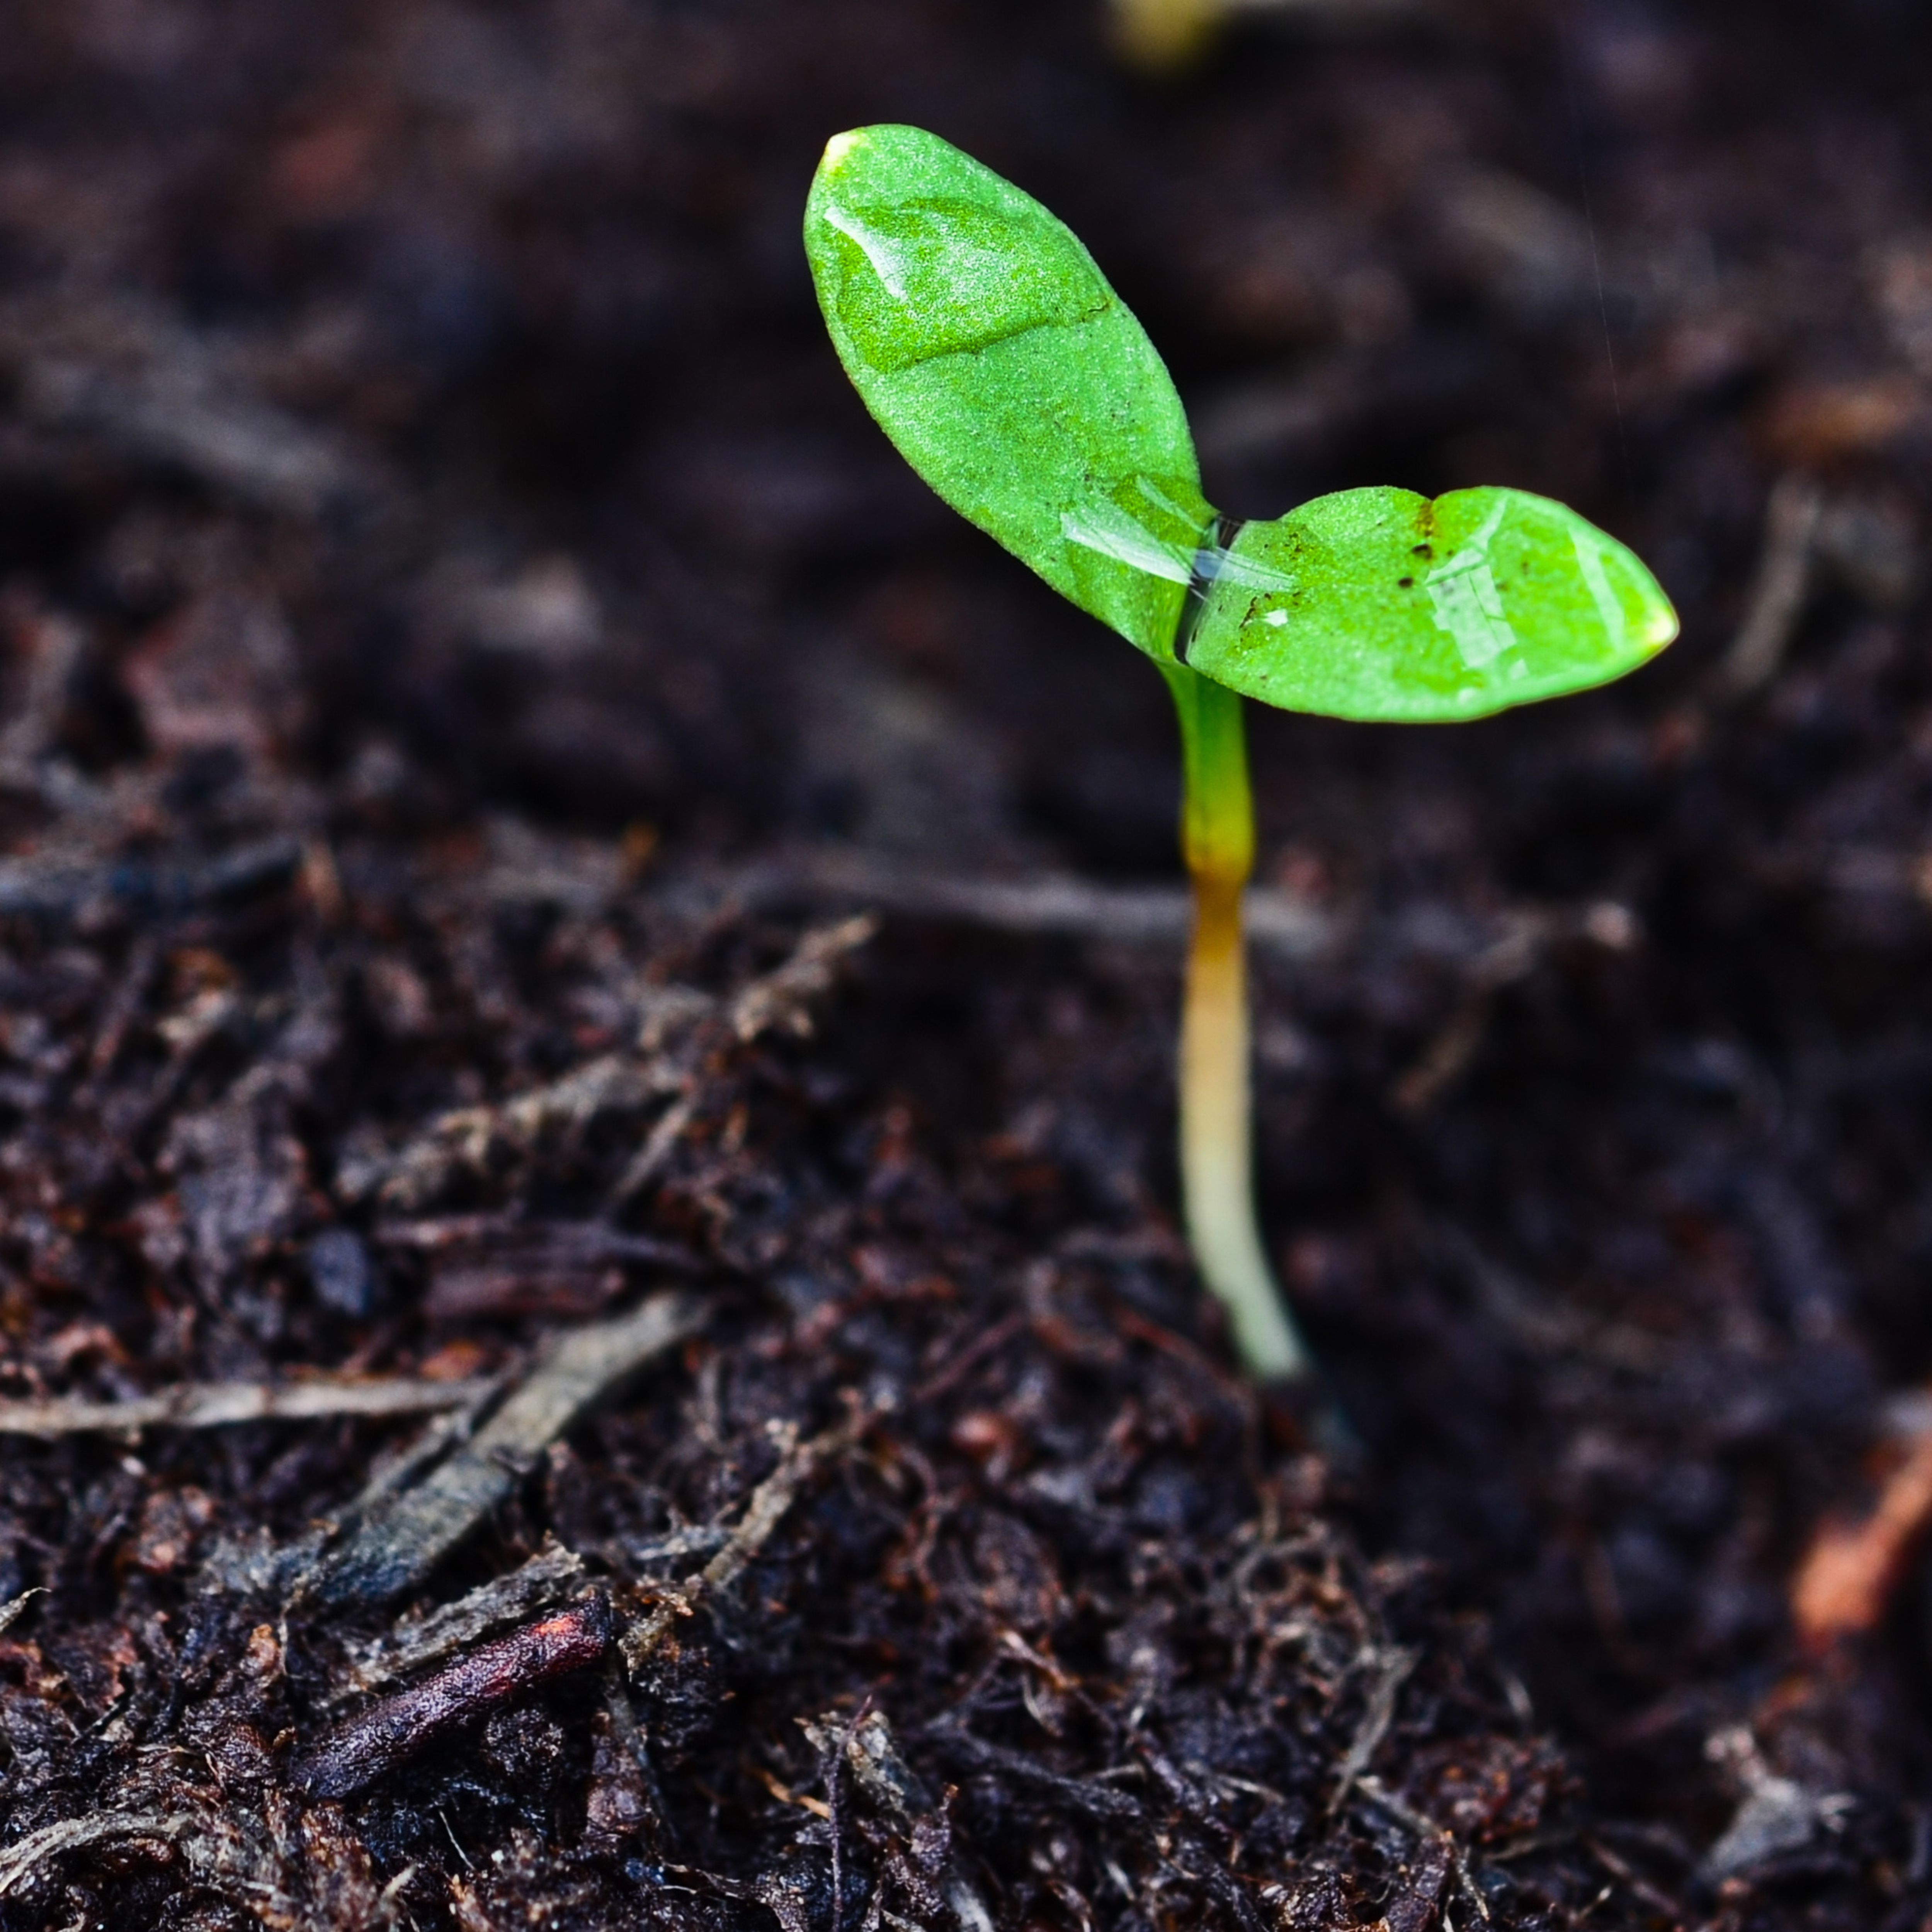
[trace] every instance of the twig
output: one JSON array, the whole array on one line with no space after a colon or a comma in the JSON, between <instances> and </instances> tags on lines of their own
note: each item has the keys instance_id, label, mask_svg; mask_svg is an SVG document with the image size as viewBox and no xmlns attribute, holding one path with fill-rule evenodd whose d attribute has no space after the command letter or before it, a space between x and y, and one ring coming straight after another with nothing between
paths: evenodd
<instances>
[{"instance_id":1,"label":"twig","mask_svg":"<svg viewBox=\"0 0 1932 1932\"><path fill-rule=\"evenodd\" d=\"M1132 944L1184 943L1192 920L1191 900L1185 887L1108 887L1067 876L1004 880L939 874L868 856L807 850L734 874L728 882L731 896L746 903L768 904L848 900L902 916L956 921L1012 932L1057 934ZM1258 947L1299 960L1318 957L1333 950L1341 935L1340 922L1288 894L1257 888L1246 896L1249 936Z\"/></svg>"},{"instance_id":2,"label":"twig","mask_svg":"<svg viewBox=\"0 0 1932 1932\"><path fill-rule=\"evenodd\" d=\"M304 1596L320 1573L331 1545L382 1514L420 1474L471 1437L506 1389L524 1372L520 1366L476 1384L479 1392L461 1407L435 1415L404 1441L378 1456L362 1489L352 1499L290 1540L277 1545L266 1532L218 1538L200 1567L202 1588L246 1598L287 1599Z\"/></svg>"},{"instance_id":3,"label":"twig","mask_svg":"<svg viewBox=\"0 0 1932 1932\"><path fill-rule=\"evenodd\" d=\"M49 1438L86 1432L131 1434L154 1427L202 1429L268 1420L288 1421L340 1418L379 1418L460 1408L487 1393L493 1384L484 1378L446 1382L398 1378L352 1381L321 1378L280 1385L248 1383L184 1384L155 1395L112 1402L62 1399L0 1401L0 1433Z\"/></svg>"},{"instance_id":4,"label":"twig","mask_svg":"<svg viewBox=\"0 0 1932 1932\"><path fill-rule=\"evenodd\" d=\"M34 1598L49 1593L44 1587L34 1587L20 1593L0 1606L0 1633L3 1633L16 1622Z\"/></svg>"},{"instance_id":5,"label":"twig","mask_svg":"<svg viewBox=\"0 0 1932 1932\"><path fill-rule=\"evenodd\" d=\"M913 1390L910 1400L914 1406L922 1408L952 1388L983 1360L1026 1329L1034 1318L1023 1309L1003 1317L941 1363L932 1375Z\"/></svg>"},{"instance_id":6,"label":"twig","mask_svg":"<svg viewBox=\"0 0 1932 1932\"><path fill-rule=\"evenodd\" d=\"M360 453L266 398L242 353L212 334L179 326L158 305L125 297L80 303L59 296L10 302L0 314L0 364L18 390L18 412L29 423L56 437L101 445L124 460L187 472L220 494L278 512L312 518L333 508L365 508L380 500L381 478Z\"/></svg>"},{"instance_id":7,"label":"twig","mask_svg":"<svg viewBox=\"0 0 1932 1932\"><path fill-rule=\"evenodd\" d=\"M688 1246L615 1228L607 1220L524 1221L510 1213L428 1218L379 1225L372 1237L378 1244L413 1248L429 1257L429 1280L422 1308L432 1321L527 1309L538 1312L590 1313L620 1292L625 1279L618 1266L647 1267L689 1276L703 1271L705 1262Z\"/></svg>"},{"instance_id":8,"label":"twig","mask_svg":"<svg viewBox=\"0 0 1932 1932\"><path fill-rule=\"evenodd\" d=\"M161 952L152 934L143 932L134 937L124 968L103 1005L86 1062L86 1076L74 1098L78 1103L89 1107L98 1107L100 1094L130 1029L141 1013Z\"/></svg>"},{"instance_id":9,"label":"twig","mask_svg":"<svg viewBox=\"0 0 1932 1932\"><path fill-rule=\"evenodd\" d=\"M738 1042L747 1044L776 1028L801 1036L810 1034L810 1004L830 991L838 964L848 954L869 942L878 934L878 920L870 914L860 914L832 926L808 931L782 965L752 981L732 1003L730 1022Z\"/></svg>"},{"instance_id":10,"label":"twig","mask_svg":"<svg viewBox=\"0 0 1932 1932\"><path fill-rule=\"evenodd\" d=\"M607 1206L612 1212L622 1207L652 1180L664 1164L695 1114L698 1096L694 1088L672 1102L654 1125L638 1152L610 1193Z\"/></svg>"},{"instance_id":11,"label":"twig","mask_svg":"<svg viewBox=\"0 0 1932 1932\"><path fill-rule=\"evenodd\" d=\"M650 1757L648 1738L632 1706L620 1651L614 1648L606 1652L604 1661L604 1704L614 1735L638 1771L650 1811L646 1832L654 1852L662 1854L670 1830L662 1791Z\"/></svg>"},{"instance_id":12,"label":"twig","mask_svg":"<svg viewBox=\"0 0 1932 1932\"><path fill-rule=\"evenodd\" d=\"M1721 694L1734 700L1746 697L1768 683L1778 669L1808 598L1813 574L1816 538L1822 508L1822 493L1815 482L1798 472L1784 475L1774 488L1767 506L1764 545L1746 614L1719 668L1718 681Z\"/></svg>"},{"instance_id":13,"label":"twig","mask_svg":"<svg viewBox=\"0 0 1932 1932\"><path fill-rule=\"evenodd\" d=\"M165 1816L151 1814L98 1812L56 1822L42 1827L0 1852L0 1898L13 1895L22 1888L42 1864L68 1852L106 1843L139 1838L170 1841L192 1828L196 1821L188 1815Z\"/></svg>"},{"instance_id":14,"label":"twig","mask_svg":"<svg viewBox=\"0 0 1932 1932\"><path fill-rule=\"evenodd\" d=\"M1109 887L1065 876L1008 880L916 870L874 856L804 848L742 870L690 878L667 890L671 902L730 902L776 910L811 905L856 904L904 919L959 923L1019 934L1055 934L1122 946L1178 949L1186 943L1193 914L1185 887ZM1479 917L1438 904L1410 904L1399 916L1378 920L1324 909L1280 890L1256 886L1244 896L1246 934L1255 952L1289 967L1331 964L1346 956L1394 962L1421 958L1462 968L1476 987L1492 988L1526 976L1556 944L1578 942L1622 952L1639 943L1641 931L1630 909L1612 901L1520 905Z\"/></svg>"},{"instance_id":15,"label":"twig","mask_svg":"<svg viewBox=\"0 0 1932 1932\"><path fill-rule=\"evenodd\" d=\"M654 1065L620 1053L606 1053L586 1061L555 1079L496 1102L453 1109L436 1117L394 1152L358 1176L354 1194L376 1191L382 1202L406 1210L430 1201L455 1175L464 1171L486 1172L494 1150L506 1145L526 1153L554 1127L579 1133L601 1114L641 1108L678 1084Z\"/></svg>"},{"instance_id":16,"label":"twig","mask_svg":"<svg viewBox=\"0 0 1932 1932\"><path fill-rule=\"evenodd\" d=\"M650 1236L628 1233L598 1220L524 1220L503 1213L433 1217L378 1223L370 1237L377 1245L415 1249L436 1256L476 1250L500 1259L508 1255L517 1265L530 1267L565 1264L586 1267L627 1262L692 1271L704 1264L689 1248Z\"/></svg>"},{"instance_id":17,"label":"twig","mask_svg":"<svg viewBox=\"0 0 1932 1932\"><path fill-rule=\"evenodd\" d=\"M296 1768L296 1780L316 1797L338 1799L358 1791L416 1755L438 1738L464 1726L534 1686L597 1664L610 1648L612 1628L608 1600L599 1592L574 1607L470 1653L424 1682L382 1701L328 1732Z\"/></svg>"},{"instance_id":18,"label":"twig","mask_svg":"<svg viewBox=\"0 0 1932 1932\"><path fill-rule=\"evenodd\" d=\"M888 1720L868 1700L849 1726L834 1727L824 1720L802 1724L806 1736L822 1754L836 1734L846 1765L865 1793L917 1834L922 1825L938 1822L946 1849L940 1880L940 1891L963 1932L994 1932L992 1915L952 1844L950 1828L942 1808L937 1816L931 1793L903 1758ZM886 1913L886 1921L898 1928L908 1923ZM815 1801L800 1799L809 1808Z\"/></svg>"},{"instance_id":19,"label":"twig","mask_svg":"<svg viewBox=\"0 0 1932 1932\"><path fill-rule=\"evenodd\" d=\"M334 1693L332 1702L386 1688L419 1670L436 1665L498 1628L556 1607L580 1592L586 1580L583 1560L574 1551L547 1539L544 1547L514 1570L477 1587L454 1602L396 1625L386 1637L350 1651L351 1681Z\"/></svg>"},{"instance_id":20,"label":"twig","mask_svg":"<svg viewBox=\"0 0 1932 1932\"><path fill-rule=\"evenodd\" d=\"M1680 1924L1688 1923L1690 1916L1682 1902L1652 1882L1595 1835L1587 1835L1581 1840L1588 1851L1608 1871L1654 1911L1660 1913L1670 1922Z\"/></svg>"},{"instance_id":21,"label":"twig","mask_svg":"<svg viewBox=\"0 0 1932 1932\"><path fill-rule=\"evenodd\" d=\"M329 1604L388 1601L413 1588L508 1496L548 1447L623 1381L696 1330L702 1318L699 1305L676 1293L655 1295L630 1315L580 1328L556 1340L525 1382L473 1438L424 1480L367 1519L344 1548L323 1564L310 1586L318 1600Z\"/></svg>"},{"instance_id":22,"label":"twig","mask_svg":"<svg viewBox=\"0 0 1932 1932\"><path fill-rule=\"evenodd\" d=\"M620 1640L626 1662L634 1673L663 1641L676 1622L693 1613L701 1604L729 1588L752 1562L819 1467L849 1451L872 1424L877 1412L856 1403L842 1420L784 1455L776 1469L754 1489L729 1539L700 1571L665 1592L650 1612L632 1623Z\"/></svg>"},{"instance_id":23,"label":"twig","mask_svg":"<svg viewBox=\"0 0 1932 1932\"><path fill-rule=\"evenodd\" d=\"M740 1046L748 1044L776 1027L801 1036L810 1034L810 1004L830 989L838 964L847 954L870 941L878 932L878 919L866 914L806 932L788 958L773 970L753 980L731 1002L728 1016L731 1034ZM682 1090L661 1117L607 1198L606 1212L614 1214L656 1178L695 1118L704 1089L695 1070L687 1072Z\"/></svg>"},{"instance_id":24,"label":"twig","mask_svg":"<svg viewBox=\"0 0 1932 1932\"><path fill-rule=\"evenodd\" d=\"M1330 1817L1338 1812L1370 1763L1393 1722L1399 1690L1419 1660L1414 1651L1396 1647L1374 1658L1375 1679L1369 1690L1363 1716L1337 1776L1336 1785L1326 1808Z\"/></svg>"},{"instance_id":25,"label":"twig","mask_svg":"<svg viewBox=\"0 0 1932 1932\"><path fill-rule=\"evenodd\" d=\"M1583 941L1612 952L1629 951L1641 937L1638 922L1628 908L1606 900L1576 908L1522 910L1508 916L1501 934L1467 961L1462 998L1448 1021L1419 1058L1397 1080L1390 1091L1390 1106L1412 1118L1421 1114L1462 1076L1481 1045L1498 992L1530 976L1553 945Z\"/></svg>"},{"instance_id":26,"label":"twig","mask_svg":"<svg viewBox=\"0 0 1932 1932\"><path fill-rule=\"evenodd\" d=\"M1141 1803L1130 1796L1094 1781L1070 1777L1054 1771L1023 1752L989 1742L956 1724L944 1722L928 1726L925 1734L928 1742L971 1769L999 1772L1018 1782L1030 1784L1094 1818L1121 1823L1143 1822L1147 1814Z\"/></svg>"},{"instance_id":27,"label":"twig","mask_svg":"<svg viewBox=\"0 0 1932 1932\"><path fill-rule=\"evenodd\" d=\"M1464 1850L1453 1832L1388 1792L1376 1778L1364 1774L1356 1777L1354 1787L1421 1838L1439 1842L1447 1851L1460 1889L1485 1924L1492 1916L1487 1900L1475 1882Z\"/></svg>"},{"instance_id":28,"label":"twig","mask_svg":"<svg viewBox=\"0 0 1932 1932\"><path fill-rule=\"evenodd\" d=\"M217 858L194 866L163 866L136 859L110 863L82 864L38 856L0 860L0 915L68 918L103 904L150 914L172 914L286 883L298 872L303 854L298 841L278 836L240 847Z\"/></svg>"},{"instance_id":29,"label":"twig","mask_svg":"<svg viewBox=\"0 0 1932 1932\"><path fill-rule=\"evenodd\" d=\"M868 1692L856 1712L830 1742L825 1753L827 1816L831 1846L832 1932L844 1932L844 1822L842 1801L844 1787L845 1759L860 1723L872 1711L872 1697Z\"/></svg>"}]
</instances>

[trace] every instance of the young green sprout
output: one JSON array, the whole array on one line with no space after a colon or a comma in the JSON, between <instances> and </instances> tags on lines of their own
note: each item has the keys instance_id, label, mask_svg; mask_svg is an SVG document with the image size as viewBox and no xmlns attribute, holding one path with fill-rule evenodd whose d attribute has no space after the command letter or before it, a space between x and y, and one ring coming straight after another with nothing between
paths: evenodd
<instances>
[{"instance_id":1,"label":"young green sprout","mask_svg":"<svg viewBox=\"0 0 1932 1932\"><path fill-rule=\"evenodd\" d=\"M1173 692L1184 752L1182 843L1196 903L1180 1049L1180 1153L1184 1220L1201 1274L1228 1309L1238 1349L1257 1375L1293 1378L1311 1366L1265 1259L1252 1202L1248 1033L1240 904L1255 848L1241 696L1292 710L1385 722L1453 722L1603 683L1642 664L1676 634L1676 617L1652 574L1628 549L1562 505L1510 488L1466 488L1431 501L1399 488L1358 488L1320 498L1274 521L1240 523L1206 502L1184 410L1157 352L1072 232L1024 193L933 134L886 124L838 135L828 144L807 203L805 243L832 340L863 401L910 464L946 502L1154 661Z\"/></svg>"},{"instance_id":2,"label":"young green sprout","mask_svg":"<svg viewBox=\"0 0 1932 1932\"><path fill-rule=\"evenodd\" d=\"M1133 64L1156 74L1185 68L1209 42L1228 7L1228 0L1113 0L1114 34L1120 52Z\"/></svg>"}]
</instances>

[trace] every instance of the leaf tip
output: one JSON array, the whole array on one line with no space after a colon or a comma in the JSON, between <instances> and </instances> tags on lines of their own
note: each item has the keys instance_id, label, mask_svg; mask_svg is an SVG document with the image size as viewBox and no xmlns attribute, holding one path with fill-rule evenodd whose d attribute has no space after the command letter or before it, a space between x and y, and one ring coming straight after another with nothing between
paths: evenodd
<instances>
[{"instance_id":1,"label":"leaf tip","mask_svg":"<svg viewBox=\"0 0 1932 1932\"><path fill-rule=\"evenodd\" d=\"M828 175L836 172L854 152L867 144L868 130L862 128L847 130L834 135L827 142L821 159L820 172Z\"/></svg>"},{"instance_id":2,"label":"leaf tip","mask_svg":"<svg viewBox=\"0 0 1932 1932\"><path fill-rule=\"evenodd\" d=\"M1676 640L1681 630L1680 620L1672 604L1660 591L1651 610L1647 614L1642 628L1643 640L1652 654L1661 650Z\"/></svg>"}]
</instances>

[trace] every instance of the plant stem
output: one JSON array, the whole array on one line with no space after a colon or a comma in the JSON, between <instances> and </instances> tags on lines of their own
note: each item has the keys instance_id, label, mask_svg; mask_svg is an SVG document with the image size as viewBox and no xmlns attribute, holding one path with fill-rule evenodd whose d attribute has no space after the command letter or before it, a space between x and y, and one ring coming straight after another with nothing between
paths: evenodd
<instances>
[{"instance_id":1,"label":"plant stem","mask_svg":"<svg viewBox=\"0 0 1932 1932\"><path fill-rule=\"evenodd\" d=\"M1184 752L1183 852L1193 884L1195 916L1187 970L1180 1062L1180 1154L1184 1222L1202 1276L1229 1312L1239 1352L1251 1371L1265 1378L1297 1378L1311 1373L1312 1361L1287 1312L1259 1238L1252 1189L1250 1054L1241 899L1253 863L1254 832L1240 697L1180 664L1162 664L1179 713Z\"/></svg>"}]
</instances>

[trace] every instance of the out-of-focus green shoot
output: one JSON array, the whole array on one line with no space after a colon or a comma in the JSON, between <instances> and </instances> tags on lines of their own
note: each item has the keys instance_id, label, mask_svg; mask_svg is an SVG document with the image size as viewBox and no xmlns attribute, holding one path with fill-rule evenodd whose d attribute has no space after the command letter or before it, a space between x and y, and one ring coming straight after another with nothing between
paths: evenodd
<instances>
[{"instance_id":1,"label":"out-of-focus green shoot","mask_svg":"<svg viewBox=\"0 0 1932 1932\"><path fill-rule=\"evenodd\" d=\"M1110 22L1114 45L1128 63L1154 75L1168 75L1186 70L1210 50L1223 23L1234 14L1264 13L1305 20L1331 29L1370 26L1403 14L1428 10L1432 0L1112 0Z\"/></svg>"},{"instance_id":2,"label":"out-of-focus green shoot","mask_svg":"<svg viewBox=\"0 0 1932 1932\"><path fill-rule=\"evenodd\" d=\"M1206 50L1228 8L1228 0L1112 0L1114 38L1122 55L1133 64L1151 73L1166 73L1186 66Z\"/></svg>"}]
</instances>

